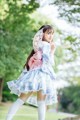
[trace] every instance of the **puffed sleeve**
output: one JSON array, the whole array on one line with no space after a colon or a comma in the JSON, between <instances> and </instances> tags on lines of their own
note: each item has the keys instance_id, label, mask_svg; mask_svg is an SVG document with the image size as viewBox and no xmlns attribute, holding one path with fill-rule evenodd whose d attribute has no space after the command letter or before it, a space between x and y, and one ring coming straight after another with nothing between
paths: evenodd
<instances>
[{"instance_id":1,"label":"puffed sleeve","mask_svg":"<svg viewBox=\"0 0 80 120\"><path fill-rule=\"evenodd\" d=\"M49 43L45 42L42 42L42 46L41 44L40 48L42 51L42 56L43 62L46 62L47 60L48 63L50 56L50 48ZM46 61L45 61L45 60L46 60Z\"/></svg>"},{"instance_id":2,"label":"puffed sleeve","mask_svg":"<svg viewBox=\"0 0 80 120\"><path fill-rule=\"evenodd\" d=\"M51 60L50 60L52 65L55 65L54 56L56 50L56 46L52 52L51 52L50 56Z\"/></svg>"},{"instance_id":3,"label":"puffed sleeve","mask_svg":"<svg viewBox=\"0 0 80 120\"><path fill-rule=\"evenodd\" d=\"M54 54L52 52L50 55L50 61L53 66L55 64L54 59Z\"/></svg>"},{"instance_id":4,"label":"puffed sleeve","mask_svg":"<svg viewBox=\"0 0 80 120\"><path fill-rule=\"evenodd\" d=\"M55 49L52 53L51 51L51 47L49 43L45 42L44 41L42 45L41 48L42 46L43 58L46 58L47 62L49 61L53 66L55 64L54 59L54 55Z\"/></svg>"},{"instance_id":5,"label":"puffed sleeve","mask_svg":"<svg viewBox=\"0 0 80 120\"><path fill-rule=\"evenodd\" d=\"M44 41L43 43L43 40L39 48L41 48L44 55L48 55L50 51L50 47L49 43L48 43Z\"/></svg>"}]
</instances>

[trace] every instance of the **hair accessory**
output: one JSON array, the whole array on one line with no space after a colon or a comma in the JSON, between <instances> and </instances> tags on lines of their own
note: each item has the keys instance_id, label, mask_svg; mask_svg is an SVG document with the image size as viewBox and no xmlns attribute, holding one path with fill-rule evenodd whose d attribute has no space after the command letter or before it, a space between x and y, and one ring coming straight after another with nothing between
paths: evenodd
<instances>
[{"instance_id":1,"label":"hair accessory","mask_svg":"<svg viewBox=\"0 0 80 120\"><path fill-rule=\"evenodd\" d=\"M43 36L43 29L42 29L38 31L35 35L33 39L33 47L34 51L37 51L39 48L41 44Z\"/></svg>"}]
</instances>

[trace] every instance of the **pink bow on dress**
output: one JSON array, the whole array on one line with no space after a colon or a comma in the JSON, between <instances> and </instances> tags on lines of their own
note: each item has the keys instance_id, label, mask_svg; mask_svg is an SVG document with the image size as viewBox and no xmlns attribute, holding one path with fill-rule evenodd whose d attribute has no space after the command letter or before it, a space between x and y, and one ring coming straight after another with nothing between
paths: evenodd
<instances>
[{"instance_id":1,"label":"pink bow on dress","mask_svg":"<svg viewBox=\"0 0 80 120\"><path fill-rule=\"evenodd\" d=\"M43 51L39 50L34 53L36 54L33 54L33 55L30 59L28 63L30 69L37 68L35 67L40 67L42 64L42 52Z\"/></svg>"}]
</instances>

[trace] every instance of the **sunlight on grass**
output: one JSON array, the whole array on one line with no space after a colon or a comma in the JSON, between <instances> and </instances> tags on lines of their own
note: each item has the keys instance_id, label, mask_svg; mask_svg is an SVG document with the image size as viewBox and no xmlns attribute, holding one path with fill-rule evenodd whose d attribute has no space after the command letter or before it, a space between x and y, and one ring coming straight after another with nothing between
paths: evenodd
<instances>
[{"instance_id":1,"label":"sunlight on grass","mask_svg":"<svg viewBox=\"0 0 80 120\"><path fill-rule=\"evenodd\" d=\"M37 120L38 119L37 112L37 108L36 108L29 106L23 105L25 106L22 106L16 114L14 118L14 120ZM66 117L67 116L59 115L57 114L59 113L48 112L47 110L46 116L46 120L56 120L61 119ZM0 120L5 120L6 115L10 106L10 104L8 107L4 106L0 106Z\"/></svg>"}]
</instances>

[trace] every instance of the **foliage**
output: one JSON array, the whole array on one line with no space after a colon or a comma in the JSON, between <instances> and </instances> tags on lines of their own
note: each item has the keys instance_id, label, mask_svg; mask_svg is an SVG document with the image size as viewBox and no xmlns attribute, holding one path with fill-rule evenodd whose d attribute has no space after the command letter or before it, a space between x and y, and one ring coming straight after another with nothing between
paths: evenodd
<instances>
[{"instance_id":1,"label":"foliage","mask_svg":"<svg viewBox=\"0 0 80 120\"><path fill-rule=\"evenodd\" d=\"M8 76L10 73L11 77L17 71L19 71L20 64L23 65L23 61L26 56L27 56L26 53L30 51L29 50L28 46L32 45L31 44L31 40L30 40L33 35L32 30L30 25L30 21L29 14L33 12L38 6L39 8L39 4L34 1L36 0L31 0L27 3L29 4L22 4L22 2L21 1L13 0L8 0L6 1L1 1L1 5L4 6L0 8L1 11L0 16L0 34L0 57L1 55L0 64L0 68L1 74L0 72L0 77L3 77L9 80ZM13 77L16 76L15 74ZM11 78L10 75L9 77Z\"/></svg>"},{"instance_id":2,"label":"foliage","mask_svg":"<svg viewBox=\"0 0 80 120\"><path fill-rule=\"evenodd\" d=\"M79 15L80 11L80 1L78 0L52 0L52 3L50 4L53 4L57 6L58 8L59 13L60 17L64 17L63 18L68 20L69 22L73 23L73 25L77 26L75 25L80 26L79 21L80 23L80 13Z\"/></svg>"},{"instance_id":3,"label":"foliage","mask_svg":"<svg viewBox=\"0 0 80 120\"><path fill-rule=\"evenodd\" d=\"M62 107L62 111L63 110L67 112L78 114L80 113L80 86L76 86L72 85L72 86L67 87L60 90L59 91L60 99L60 103Z\"/></svg>"},{"instance_id":4,"label":"foliage","mask_svg":"<svg viewBox=\"0 0 80 120\"><path fill-rule=\"evenodd\" d=\"M10 100L14 99L16 97L12 97L15 95L13 95L10 97L8 88L7 87L6 82L13 79L14 78L15 80L20 73L23 68L24 65L26 61L27 55L30 51L32 49L31 47L32 41L31 37L32 39L34 32L34 27L33 29L30 22L31 22L29 15L36 10L39 6L39 4L34 0L32 0L28 1L28 4L24 4L23 5L22 0L7 0L2 1L2 0L0 2L1 7L0 5L0 78L4 79L5 80L4 84L3 93L3 100L6 101L7 99Z\"/></svg>"}]
</instances>

